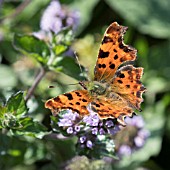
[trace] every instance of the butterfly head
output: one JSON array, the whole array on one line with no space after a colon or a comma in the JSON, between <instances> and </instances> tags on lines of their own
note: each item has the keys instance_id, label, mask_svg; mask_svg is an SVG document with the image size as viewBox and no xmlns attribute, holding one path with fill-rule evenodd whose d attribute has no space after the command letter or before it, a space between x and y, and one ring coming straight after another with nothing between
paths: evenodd
<instances>
[{"instance_id":1,"label":"butterfly head","mask_svg":"<svg viewBox=\"0 0 170 170\"><path fill-rule=\"evenodd\" d=\"M88 91L92 94L101 95L105 94L106 90L107 90L106 86L107 85L96 81L82 81L78 83L84 88L84 89Z\"/></svg>"}]
</instances>

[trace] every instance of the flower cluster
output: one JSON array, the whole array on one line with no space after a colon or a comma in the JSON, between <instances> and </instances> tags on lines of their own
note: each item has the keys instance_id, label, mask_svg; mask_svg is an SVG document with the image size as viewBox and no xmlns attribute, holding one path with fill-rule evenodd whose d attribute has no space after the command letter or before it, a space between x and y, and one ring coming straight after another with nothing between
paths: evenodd
<instances>
[{"instance_id":1,"label":"flower cluster","mask_svg":"<svg viewBox=\"0 0 170 170\"><path fill-rule=\"evenodd\" d=\"M144 129L144 122L141 116L135 116L131 118L127 117L125 121L127 125L124 127L118 124L116 119L103 119L103 120L98 117L98 114L89 109L88 109L90 114L82 117L77 113L70 110L65 110L65 112L61 112L56 116L58 116L57 120L57 125L61 133L62 131L64 136L75 136L78 138L77 143L77 147L80 155L82 154L91 155L89 156L96 155L107 156L109 155L110 157L115 155L115 151L119 157L125 155L129 155L135 150L142 147L146 140L149 135L148 131ZM102 152L99 154L100 150Z\"/></svg>"},{"instance_id":2,"label":"flower cluster","mask_svg":"<svg viewBox=\"0 0 170 170\"><path fill-rule=\"evenodd\" d=\"M77 27L79 20L80 15L78 11L69 11L67 7L65 6L61 6L61 4L57 1L59 0L53 0L44 12L42 17L41 19L40 26L42 30L47 31L51 31L55 33L58 33L63 27L72 26L74 30Z\"/></svg>"},{"instance_id":3,"label":"flower cluster","mask_svg":"<svg viewBox=\"0 0 170 170\"><path fill-rule=\"evenodd\" d=\"M115 146L113 140L109 137L112 135L116 134L120 129L118 124L117 123L116 119L112 119L102 120L98 117L98 114L90 110L89 111L90 114L83 117L82 117L77 113L71 111L73 110L65 110L67 111L63 114L61 111L58 115L58 120L57 124L60 132L63 132L63 135L68 136L74 136L78 137L77 144L78 149L79 147L80 153L83 153L86 149L88 152L96 150L94 148L98 148L95 152L100 150L99 149L99 147L102 151L105 150L108 154L112 153L113 156L114 152L114 148Z\"/></svg>"},{"instance_id":4,"label":"flower cluster","mask_svg":"<svg viewBox=\"0 0 170 170\"><path fill-rule=\"evenodd\" d=\"M50 39L51 35L50 31L51 33L52 31L55 35L56 34L62 30L63 28L71 26L74 31L76 29L79 23L80 14L78 11L74 10L75 11L70 11L66 6L62 6L59 2L58 0L53 0L46 9L43 14L40 22L40 26L41 30L38 32L34 32L34 36L35 36L40 39L46 40Z\"/></svg>"},{"instance_id":5,"label":"flower cluster","mask_svg":"<svg viewBox=\"0 0 170 170\"><path fill-rule=\"evenodd\" d=\"M150 134L148 130L144 129L144 126L145 124L143 119L142 116L134 116L131 118L128 117L125 119L126 125L127 123L126 127L121 127L121 128L120 132L115 135L115 141L119 141L114 145L116 145L116 149L118 153L118 154L121 158L123 155L129 155L133 153L133 151L134 151L144 146L146 140L149 136Z\"/></svg>"}]
</instances>

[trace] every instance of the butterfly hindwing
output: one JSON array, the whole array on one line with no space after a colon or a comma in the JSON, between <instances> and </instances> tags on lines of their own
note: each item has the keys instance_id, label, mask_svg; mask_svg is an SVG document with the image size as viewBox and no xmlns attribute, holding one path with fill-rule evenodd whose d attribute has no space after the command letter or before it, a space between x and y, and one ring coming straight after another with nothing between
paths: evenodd
<instances>
[{"instance_id":1,"label":"butterfly hindwing","mask_svg":"<svg viewBox=\"0 0 170 170\"><path fill-rule=\"evenodd\" d=\"M140 110L140 105L143 100L142 95L142 94L146 89L142 84L140 80L143 74L143 68L140 67L136 68L134 66L130 65L127 65L122 67L116 72L115 76L112 81L111 84L113 91L120 95L121 97L125 99L132 108Z\"/></svg>"},{"instance_id":2,"label":"butterfly hindwing","mask_svg":"<svg viewBox=\"0 0 170 170\"><path fill-rule=\"evenodd\" d=\"M121 98L120 98L116 100L109 99L105 100L104 95L102 99L100 96L100 99L98 98L92 101L90 105L91 109L96 112L97 112L100 118L102 119L113 118L117 118L118 121L123 125L124 125L124 117L127 116L132 116L133 111L131 107L129 107L125 101Z\"/></svg>"},{"instance_id":3,"label":"butterfly hindwing","mask_svg":"<svg viewBox=\"0 0 170 170\"><path fill-rule=\"evenodd\" d=\"M90 101L90 98L88 94L87 90L76 90L71 92L63 94L62 94L58 96L48 100L45 104L45 107L49 109L50 109L53 114L59 114L57 113L63 109L70 109L78 113L83 116L89 114L88 109L87 111L87 106Z\"/></svg>"},{"instance_id":4,"label":"butterfly hindwing","mask_svg":"<svg viewBox=\"0 0 170 170\"><path fill-rule=\"evenodd\" d=\"M118 22L113 22L108 28L105 33L99 50L98 57L94 72L94 80L103 82L107 81L113 77L116 71L121 64L127 61L134 61L136 58L136 49L133 48L124 44L123 41L123 36L125 33L127 29L127 27L122 26L117 23Z\"/></svg>"}]
</instances>

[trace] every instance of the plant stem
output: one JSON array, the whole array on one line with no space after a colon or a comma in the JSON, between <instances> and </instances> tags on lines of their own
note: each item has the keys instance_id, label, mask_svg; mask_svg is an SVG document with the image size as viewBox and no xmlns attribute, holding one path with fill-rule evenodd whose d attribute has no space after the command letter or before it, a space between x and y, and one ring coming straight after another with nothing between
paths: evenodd
<instances>
[{"instance_id":1,"label":"plant stem","mask_svg":"<svg viewBox=\"0 0 170 170\"><path fill-rule=\"evenodd\" d=\"M46 72L44 68L42 67L41 67L39 72L36 78L35 79L35 80L32 85L29 89L26 96L25 101L27 102L32 95L35 89L41 80L44 76Z\"/></svg>"}]
</instances>

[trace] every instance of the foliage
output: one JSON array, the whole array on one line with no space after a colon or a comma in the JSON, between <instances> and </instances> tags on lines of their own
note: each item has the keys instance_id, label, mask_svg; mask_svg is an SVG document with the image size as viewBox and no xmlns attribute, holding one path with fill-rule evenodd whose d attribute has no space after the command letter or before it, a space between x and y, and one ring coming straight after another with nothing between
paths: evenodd
<instances>
[{"instance_id":1,"label":"foliage","mask_svg":"<svg viewBox=\"0 0 170 170\"><path fill-rule=\"evenodd\" d=\"M170 169L169 163L164 160L170 150L170 124L169 108L170 104L170 78L169 74L170 68L169 62L170 50L169 20L170 16L168 0L156 1L157 0L143 1L136 0L124 1L109 0L101 1L97 0L87 1L72 1L62 0L51 6L49 0L42 1L38 0L34 1L6 1L0 2L0 62L0 145L0 169L91 169L124 169L128 170L137 169ZM44 102L49 98L70 90L77 89L76 85L68 85L76 83L81 80L87 79L87 71L92 75L98 47L105 29L112 21L116 21L120 24L130 27L125 36L125 42L138 49L138 59L135 64L144 67L144 75L142 81L148 89L145 95L145 101L142 106L143 110L141 114L145 122L142 127L132 125L122 131L119 136L115 136L118 140L119 146L127 134L128 142L131 147L128 151L126 146L123 151L124 155L115 158L115 153L118 149L115 142L112 146L112 152L106 152L105 147L108 142L116 140L109 138L99 142L95 150L81 150L81 145L77 141L81 135L68 135L66 131L68 127L63 126L64 130L57 126L59 118L50 115L50 112L44 108ZM145 144L137 148L134 144L134 140L138 133L142 128L147 129L150 133ZM79 61L77 62L75 58L74 51L78 54ZM56 8L60 10L58 15L52 15L56 13ZM56 21L57 25L53 25L52 21ZM44 28L44 23L50 29ZM56 88L48 88L51 85ZM138 119L137 125L141 124ZM50 14L47 12L51 10Z\"/></svg>"}]
</instances>

